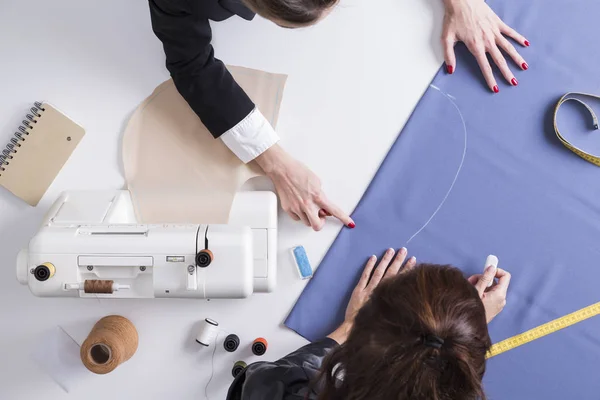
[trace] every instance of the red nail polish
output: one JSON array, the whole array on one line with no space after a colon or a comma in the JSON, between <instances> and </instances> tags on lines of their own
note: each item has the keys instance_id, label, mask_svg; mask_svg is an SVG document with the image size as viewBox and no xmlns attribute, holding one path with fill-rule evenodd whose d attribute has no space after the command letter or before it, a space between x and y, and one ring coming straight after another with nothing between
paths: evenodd
<instances>
[{"instance_id":1,"label":"red nail polish","mask_svg":"<svg viewBox=\"0 0 600 400\"><path fill-rule=\"evenodd\" d=\"M522 66L521 64L523 70L527 70L529 67L527 63L525 61L523 64L522 62Z\"/></svg>"},{"instance_id":2,"label":"red nail polish","mask_svg":"<svg viewBox=\"0 0 600 400\"><path fill-rule=\"evenodd\" d=\"M499 89L497 85L496 84L493 88L494 93L498 93L499 91Z\"/></svg>"},{"instance_id":3,"label":"red nail polish","mask_svg":"<svg viewBox=\"0 0 600 400\"><path fill-rule=\"evenodd\" d=\"M525 46L529 47L530 46L530 42L527 40L524 41Z\"/></svg>"},{"instance_id":4,"label":"red nail polish","mask_svg":"<svg viewBox=\"0 0 600 400\"><path fill-rule=\"evenodd\" d=\"M511 83L515 86L519 85L518 84L518 80L517 82L516 78L512 78Z\"/></svg>"},{"instance_id":5,"label":"red nail polish","mask_svg":"<svg viewBox=\"0 0 600 400\"><path fill-rule=\"evenodd\" d=\"M447 65L447 70L448 74L453 74L453 66L451 65Z\"/></svg>"},{"instance_id":6,"label":"red nail polish","mask_svg":"<svg viewBox=\"0 0 600 400\"><path fill-rule=\"evenodd\" d=\"M347 226L351 229L355 228L355 226L356 226L354 222L350 222Z\"/></svg>"}]
</instances>

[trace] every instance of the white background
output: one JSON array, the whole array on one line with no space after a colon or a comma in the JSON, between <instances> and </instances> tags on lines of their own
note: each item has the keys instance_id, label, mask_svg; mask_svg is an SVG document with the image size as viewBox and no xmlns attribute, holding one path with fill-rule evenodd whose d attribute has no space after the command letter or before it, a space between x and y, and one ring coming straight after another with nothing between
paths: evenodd
<instances>
[{"instance_id":1,"label":"white background","mask_svg":"<svg viewBox=\"0 0 600 400\"><path fill-rule=\"evenodd\" d=\"M49 101L86 128L86 135L37 208L31 208L0 187L0 400L9 399L203 399L206 382L210 376L212 348L202 351L193 341L199 321L208 316L217 320L226 331L238 333L242 342L239 351L225 354L219 342L214 363L214 376L208 391L210 398L222 400L232 379L229 371L236 360L254 361L248 345L258 335L269 339L269 350L262 360L274 360L303 345L306 341L281 325L306 283L298 278L290 260L289 247L304 244L313 266L317 266L341 227L332 221L318 234L280 214L279 225L279 283L274 293L257 295L245 300L198 301L188 300L134 300L130 301L36 298L15 280L15 258L19 249L26 246L52 202L62 190L123 188L124 180L119 167L119 139L131 113L167 77L162 46L151 30L147 1L0 0L0 143L7 142L34 100ZM213 25L216 55L226 63L288 74L278 127L282 146L320 175L327 195L344 209L352 211L443 59L439 42L443 12L441 0L344 0L326 20L314 27L298 30L282 29L260 18L248 22L236 17ZM49 329L60 325L78 340L83 340L96 320L113 312L132 319L140 335L139 349L132 359L107 376L92 376L80 382L68 395L30 358L30 354Z\"/></svg>"}]
</instances>

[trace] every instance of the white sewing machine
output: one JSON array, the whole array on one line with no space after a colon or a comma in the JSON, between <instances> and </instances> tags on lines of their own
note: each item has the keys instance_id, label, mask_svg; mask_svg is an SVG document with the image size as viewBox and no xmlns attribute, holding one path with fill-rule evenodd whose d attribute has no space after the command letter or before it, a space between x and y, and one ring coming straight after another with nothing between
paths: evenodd
<instances>
[{"instance_id":1,"label":"white sewing machine","mask_svg":"<svg viewBox=\"0 0 600 400\"><path fill-rule=\"evenodd\" d=\"M23 284L28 285L33 295L45 297L172 298L244 298L255 292L271 292L276 285L277 228L277 200L273 192L240 192L235 196L228 225L169 224L149 225L137 223L129 191L105 192L66 192L61 195L48 212L40 229L27 248L20 251L17 262L17 279Z\"/></svg>"}]
</instances>

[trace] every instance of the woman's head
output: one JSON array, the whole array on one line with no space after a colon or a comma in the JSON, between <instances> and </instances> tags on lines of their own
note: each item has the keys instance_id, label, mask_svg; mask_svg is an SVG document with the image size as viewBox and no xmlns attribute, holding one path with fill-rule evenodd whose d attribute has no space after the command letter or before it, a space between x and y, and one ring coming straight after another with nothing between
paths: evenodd
<instances>
[{"instance_id":1,"label":"woman's head","mask_svg":"<svg viewBox=\"0 0 600 400\"><path fill-rule=\"evenodd\" d=\"M321 399L326 400L409 400L470 400L485 399L481 383L485 370L485 355L491 344L488 332L484 307L474 286L466 280L460 270L453 267L427 264L421 264L413 269L382 282L373 292L370 299L359 311L347 341L332 352L325 362L323 373L324 388Z\"/></svg>"},{"instance_id":2,"label":"woman's head","mask_svg":"<svg viewBox=\"0 0 600 400\"><path fill-rule=\"evenodd\" d=\"M312 25L328 14L335 4L337 4L338 0L242 0L248 7L258 14L276 23L281 26L292 28Z\"/></svg>"}]
</instances>

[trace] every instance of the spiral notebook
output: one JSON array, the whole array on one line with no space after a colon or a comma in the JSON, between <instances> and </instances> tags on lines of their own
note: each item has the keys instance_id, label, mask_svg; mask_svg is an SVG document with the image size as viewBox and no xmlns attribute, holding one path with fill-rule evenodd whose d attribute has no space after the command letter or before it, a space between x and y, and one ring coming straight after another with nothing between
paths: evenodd
<instances>
[{"instance_id":1,"label":"spiral notebook","mask_svg":"<svg viewBox=\"0 0 600 400\"><path fill-rule=\"evenodd\" d=\"M55 108L49 104L36 102L10 141L0 155L0 185L32 206L37 205L62 168L85 133L84 129Z\"/></svg>"}]
</instances>

